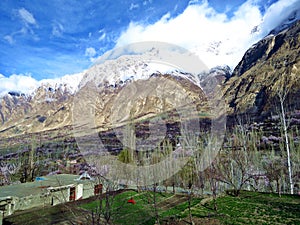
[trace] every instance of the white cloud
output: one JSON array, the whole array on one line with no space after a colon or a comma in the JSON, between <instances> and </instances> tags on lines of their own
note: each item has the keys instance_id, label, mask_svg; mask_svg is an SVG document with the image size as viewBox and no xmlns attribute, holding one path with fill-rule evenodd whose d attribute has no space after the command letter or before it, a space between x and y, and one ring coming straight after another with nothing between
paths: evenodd
<instances>
[{"instance_id":1,"label":"white cloud","mask_svg":"<svg viewBox=\"0 0 300 225\"><path fill-rule=\"evenodd\" d=\"M100 36L98 39L99 41L103 41L106 37L106 34L105 29L100 29L98 32Z\"/></svg>"},{"instance_id":2,"label":"white cloud","mask_svg":"<svg viewBox=\"0 0 300 225\"><path fill-rule=\"evenodd\" d=\"M14 74L8 77L6 77L1 74L0 75L0 84L1 82L0 89L0 96L1 96L9 92L10 91L15 91L25 93L29 93L33 91L38 85L38 81L33 78L30 76L21 74L19 75Z\"/></svg>"},{"instance_id":3,"label":"white cloud","mask_svg":"<svg viewBox=\"0 0 300 225\"><path fill-rule=\"evenodd\" d=\"M245 50L245 45L249 46L248 41L251 30L254 26L259 24L262 17L257 6L253 6L249 4L241 6L232 19L228 20L226 14L218 13L206 3L198 5L189 5L184 12L175 18L170 18L170 14L167 14L154 24L145 26L131 22L128 28L120 37L117 42L117 46L122 46L131 43L142 41L161 41L176 44L196 53L209 67L215 66L221 64L227 64L231 66L235 66Z\"/></svg>"},{"instance_id":4,"label":"white cloud","mask_svg":"<svg viewBox=\"0 0 300 225\"><path fill-rule=\"evenodd\" d=\"M36 21L33 15L29 11L24 8L22 8L18 10L20 16L24 21L25 23L35 25L36 23Z\"/></svg>"},{"instance_id":5,"label":"white cloud","mask_svg":"<svg viewBox=\"0 0 300 225\"><path fill-rule=\"evenodd\" d=\"M33 38L34 40L38 40L38 37L34 35L34 32L32 30L25 27L22 27L21 29L17 31L12 33L9 35L4 36L4 38L8 43L12 45L13 44L15 43L15 38L13 37L20 35L26 35L29 31L32 35L33 33Z\"/></svg>"},{"instance_id":6,"label":"white cloud","mask_svg":"<svg viewBox=\"0 0 300 225\"><path fill-rule=\"evenodd\" d=\"M4 38L8 43L12 45L14 42L13 36L9 35L5 35L7 36L4 36Z\"/></svg>"},{"instance_id":7,"label":"white cloud","mask_svg":"<svg viewBox=\"0 0 300 225\"><path fill-rule=\"evenodd\" d=\"M265 14L263 18L263 23L261 24L261 28L263 32L264 35L266 35L273 29L281 23L283 19L287 18L290 15L296 10L300 11L300 1L298 0L282 0L275 3L269 7Z\"/></svg>"},{"instance_id":8,"label":"white cloud","mask_svg":"<svg viewBox=\"0 0 300 225\"><path fill-rule=\"evenodd\" d=\"M296 2L296 0L289 1L287 0L282 0L269 8L264 17L260 12L259 7L253 0L249 0L240 6L230 19L225 13L219 13L209 6L208 1L204 1L200 4L191 4L185 9L183 13L174 18L170 18L170 14L167 14L154 24L147 25L131 22L126 31L121 34L116 43L116 47L120 47L132 43L143 41L160 41L175 44L185 48L197 54L204 63L209 67L226 64L234 68L240 60L247 49L253 44L262 38L266 34L266 30L271 26L278 24L282 15L277 12L279 7L292 7L290 2ZM251 33L252 29L256 26L261 24L261 29L259 33ZM277 17L276 22L270 22Z\"/></svg>"},{"instance_id":9,"label":"white cloud","mask_svg":"<svg viewBox=\"0 0 300 225\"><path fill-rule=\"evenodd\" d=\"M88 47L90 48L86 48L85 52L85 56L92 57L96 55L96 50L92 47Z\"/></svg>"},{"instance_id":10,"label":"white cloud","mask_svg":"<svg viewBox=\"0 0 300 225\"><path fill-rule=\"evenodd\" d=\"M21 29L17 31L11 33L11 34L4 36L4 39L11 45L15 43L15 37L21 35L25 35L30 34L33 39L33 40L37 41L40 40L38 36L36 35L35 34L32 28L32 26L38 27L37 24L37 23L33 15L28 11L24 8L22 8L17 11L17 15L19 16L23 23L23 25Z\"/></svg>"},{"instance_id":11,"label":"white cloud","mask_svg":"<svg viewBox=\"0 0 300 225\"><path fill-rule=\"evenodd\" d=\"M88 48L86 48L85 52L85 56L89 57L89 60L92 62L94 62L96 58L93 57L97 54L97 53L95 49L96 48L90 47Z\"/></svg>"},{"instance_id":12,"label":"white cloud","mask_svg":"<svg viewBox=\"0 0 300 225\"><path fill-rule=\"evenodd\" d=\"M83 75L85 72L84 70L82 73L74 74L69 75L69 74L63 76L58 78L48 79L44 79L39 81L35 79L29 75L19 74L14 74L8 77L3 76L5 75L0 74L0 97L1 97L11 91L13 91L26 94L30 94L34 92L39 86L44 85L49 85L55 88L61 85L67 84L70 91L74 92L77 88L78 85L83 77Z\"/></svg>"},{"instance_id":13,"label":"white cloud","mask_svg":"<svg viewBox=\"0 0 300 225\"><path fill-rule=\"evenodd\" d=\"M199 3L199 0L193 0L189 1L189 3L190 5Z\"/></svg>"},{"instance_id":14,"label":"white cloud","mask_svg":"<svg viewBox=\"0 0 300 225\"><path fill-rule=\"evenodd\" d=\"M131 3L129 10L133 10L139 8L139 4L137 4Z\"/></svg>"},{"instance_id":15,"label":"white cloud","mask_svg":"<svg viewBox=\"0 0 300 225\"><path fill-rule=\"evenodd\" d=\"M105 39L106 35L106 33L103 33L99 38L98 40L101 41Z\"/></svg>"},{"instance_id":16,"label":"white cloud","mask_svg":"<svg viewBox=\"0 0 300 225\"><path fill-rule=\"evenodd\" d=\"M56 22L52 24L52 35L56 37L61 37L64 31L64 29L63 25L57 22Z\"/></svg>"}]
</instances>

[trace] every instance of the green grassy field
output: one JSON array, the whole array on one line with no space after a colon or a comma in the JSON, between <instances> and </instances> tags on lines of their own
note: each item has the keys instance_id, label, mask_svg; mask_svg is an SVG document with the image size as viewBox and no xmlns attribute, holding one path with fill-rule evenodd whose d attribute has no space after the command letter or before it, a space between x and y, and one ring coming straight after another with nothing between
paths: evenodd
<instances>
[{"instance_id":1,"label":"green grassy field","mask_svg":"<svg viewBox=\"0 0 300 225\"><path fill-rule=\"evenodd\" d=\"M213 208L213 202L209 201L205 204L201 204L201 198L194 197L191 202L193 218L199 223L210 220L215 222L217 221L221 224L300 224L300 196L283 195L280 197L274 194L249 192L243 191L239 197L235 197L226 195L217 199L217 212ZM153 199L153 193L146 192L138 193L133 191L129 191L123 193L116 197L112 207L117 209L112 219L115 224L154 224L155 220L154 207L151 201L147 201L147 198ZM176 220L187 221L189 217L187 196L157 193L157 207L161 221L167 221L174 217ZM90 210L96 207L97 202L92 202L81 206ZM125 203L131 196L137 201L135 205Z\"/></svg>"},{"instance_id":2,"label":"green grassy field","mask_svg":"<svg viewBox=\"0 0 300 225\"><path fill-rule=\"evenodd\" d=\"M274 194L242 191L240 197L235 197L227 195L217 198L217 212L213 208L213 202L209 201L201 202L202 198L193 197L191 204L191 208L194 224L300 224L300 196L283 195L280 197ZM59 205L54 207L49 207L16 213L5 219L3 224L92 224L91 219L92 211L96 212L96 210L99 205L99 200L94 199ZM155 224L155 208L153 202L153 192L138 192L130 190L119 194L109 201L110 202L111 224L130 225L151 225ZM187 195L174 195L170 193L156 193L156 206L161 224L188 224L189 218ZM132 196L136 204L126 203ZM105 201L103 201L103 206L105 206Z\"/></svg>"},{"instance_id":3,"label":"green grassy field","mask_svg":"<svg viewBox=\"0 0 300 225\"><path fill-rule=\"evenodd\" d=\"M239 197L225 196L217 199L218 215L215 217L223 224L300 224L300 196L283 195L280 197L275 194L262 193L248 192L242 192ZM193 208L193 213L195 217L202 217L209 214L206 213L213 213L212 208L212 204L211 202L201 207L197 207Z\"/></svg>"}]
</instances>

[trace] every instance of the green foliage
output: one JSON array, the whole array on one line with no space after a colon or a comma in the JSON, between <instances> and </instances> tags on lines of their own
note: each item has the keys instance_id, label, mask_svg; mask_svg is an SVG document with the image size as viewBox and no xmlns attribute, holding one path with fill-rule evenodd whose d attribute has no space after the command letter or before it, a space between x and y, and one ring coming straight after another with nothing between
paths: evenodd
<instances>
[{"instance_id":1,"label":"green foliage","mask_svg":"<svg viewBox=\"0 0 300 225\"><path fill-rule=\"evenodd\" d=\"M127 148L126 148L122 150L118 156L118 160L124 163L128 164L133 162L133 156L132 151L131 151Z\"/></svg>"}]
</instances>

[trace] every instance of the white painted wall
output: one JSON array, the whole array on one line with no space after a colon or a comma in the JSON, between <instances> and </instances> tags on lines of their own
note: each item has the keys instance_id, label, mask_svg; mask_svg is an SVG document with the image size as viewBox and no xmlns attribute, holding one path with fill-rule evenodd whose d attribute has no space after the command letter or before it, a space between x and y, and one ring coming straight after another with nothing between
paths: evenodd
<instances>
[{"instance_id":1,"label":"white painted wall","mask_svg":"<svg viewBox=\"0 0 300 225\"><path fill-rule=\"evenodd\" d=\"M83 197L83 184L80 184L77 186L76 199L77 200Z\"/></svg>"}]
</instances>

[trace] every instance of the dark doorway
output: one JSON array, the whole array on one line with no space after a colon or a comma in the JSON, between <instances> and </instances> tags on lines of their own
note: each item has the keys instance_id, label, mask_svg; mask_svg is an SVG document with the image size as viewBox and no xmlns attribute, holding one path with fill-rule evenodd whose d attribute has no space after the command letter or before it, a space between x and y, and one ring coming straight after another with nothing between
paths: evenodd
<instances>
[{"instance_id":1,"label":"dark doorway","mask_svg":"<svg viewBox=\"0 0 300 225\"><path fill-rule=\"evenodd\" d=\"M70 190L70 194L69 201L75 201L76 197L76 188L75 187L71 187Z\"/></svg>"},{"instance_id":2,"label":"dark doorway","mask_svg":"<svg viewBox=\"0 0 300 225\"><path fill-rule=\"evenodd\" d=\"M102 184L98 184L94 186L94 195L97 195L102 193Z\"/></svg>"}]
</instances>

